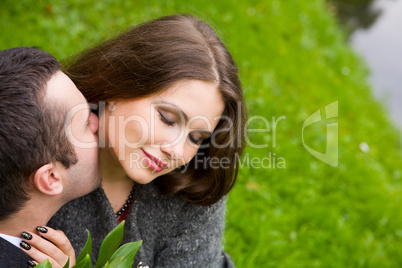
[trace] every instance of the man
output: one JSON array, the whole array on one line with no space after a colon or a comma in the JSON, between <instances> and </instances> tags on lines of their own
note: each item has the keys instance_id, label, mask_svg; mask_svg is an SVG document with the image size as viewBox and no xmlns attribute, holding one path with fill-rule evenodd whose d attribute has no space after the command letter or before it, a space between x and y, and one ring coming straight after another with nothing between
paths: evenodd
<instances>
[{"instance_id":1,"label":"man","mask_svg":"<svg viewBox=\"0 0 402 268\"><path fill-rule=\"evenodd\" d=\"M97 129L98 125L97 117L90 110L85 98L66 75L60 71L60 65L56 59L48 53L32 47L21 47L0 51L0 267L27 267L33 265L31 257L38 262L50 257L51 262L66 262L69 257L74 257L74 252L64 252L72 249L71 245L62 233L51 229L35 228L45 225L55 212L70 200L85 195L100 186L100 175L98 169ZM65 264L58 263L61 267ZM21 235L24 239L21 243Z\"/></svg>"}]
</instances>

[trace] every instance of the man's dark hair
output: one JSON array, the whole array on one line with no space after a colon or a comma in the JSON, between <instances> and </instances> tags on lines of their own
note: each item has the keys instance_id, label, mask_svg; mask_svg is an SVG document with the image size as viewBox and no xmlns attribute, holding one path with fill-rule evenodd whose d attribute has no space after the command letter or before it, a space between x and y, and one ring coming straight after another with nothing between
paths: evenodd
<instances>
[{"instance_id":1,"label":"man's dark hair","mask_svg":"<svg viewBox=\"0 0 402 268\"><path fill-rule=\"evenodd\" d=\"M64 128L67 111L65 107L56 103L45 103L46 89L46 84L50 79L60 68L60 64L51 54L33 47L19 47L0 51L0 221L20 210L23 205L29 198L29 192L32 187L29 177L39 168L49 162L59 162L67 168L78 161L73 147L69 141Z\"/></svg>"}]
</instances>

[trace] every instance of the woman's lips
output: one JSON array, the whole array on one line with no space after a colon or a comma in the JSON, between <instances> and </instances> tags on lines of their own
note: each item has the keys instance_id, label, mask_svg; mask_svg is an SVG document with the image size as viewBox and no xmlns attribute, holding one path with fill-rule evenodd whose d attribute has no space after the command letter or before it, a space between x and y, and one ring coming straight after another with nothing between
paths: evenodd
<instances>
[{"instance_id":1,"label":"woman's lips","mask_svg":"<svg viewBox=\"0 0 402 268\"><path fill-rule=\"evenodd\" d=\"M163 162L156 157L146 152L145 150L141 149L144 154L144 157L145 161L149 168L155 172L159 172L168 167L168 165Z\"/></svg>"}]
</instances>

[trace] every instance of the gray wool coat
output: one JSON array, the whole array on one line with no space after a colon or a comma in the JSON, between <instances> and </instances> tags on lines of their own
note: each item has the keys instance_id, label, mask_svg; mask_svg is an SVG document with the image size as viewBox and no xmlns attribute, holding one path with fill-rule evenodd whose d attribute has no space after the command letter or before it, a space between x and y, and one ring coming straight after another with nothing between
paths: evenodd
<instances>
[{"instance_id":1,"label":"gray wool coat","mask_svg":"<svg viewBox=\"0 0 402 268\"><path fill-rule=\"evenodd\" d=\"M134 267L141 261L143 266L149 266L150 268L167 267L177 268L182 267L234 267L228 255L223 251L222 244L226 198L211 206L205 207L197 206L185 201L177 195L167 196L161 195L153 182L146 185L139 185L135 194L135 201L131 207L126 219L123 243L144 240L135 258ZM71 201L55 214L48 224L52 228L62 230L70 240L76 252L77 257L84 246L87 238L86 229L90 231L93 243L92 261L95 265L101 243L105 236L117 225L113 210L102 188L100 188L85 196Z\"/></svg>"}]
</instances>

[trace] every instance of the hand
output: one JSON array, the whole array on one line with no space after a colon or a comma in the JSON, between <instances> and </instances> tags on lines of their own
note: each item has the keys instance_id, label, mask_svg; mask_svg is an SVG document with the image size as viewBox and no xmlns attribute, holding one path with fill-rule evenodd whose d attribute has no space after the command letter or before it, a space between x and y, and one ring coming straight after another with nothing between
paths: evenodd
<instances>
[{"instance_id":1,"label":"hand","mask_svg":"<svg viewBox=\"0 0 402 268\"><path fill-rule=\"evenodd\" d=\"M76 261L75 256L75 252L69 240L63 232L59 230L55 230L51 228L47 227L43 227L39 226L37 229L39 235L32 233L27 232L23 232L21 236L23 238L23 242L21 242L21 247L37 264L47 259L49 260L53 268L63 268L67 262L69 257L70 259L69 267L73 267Z\"/></svg>"}]
</instances>

